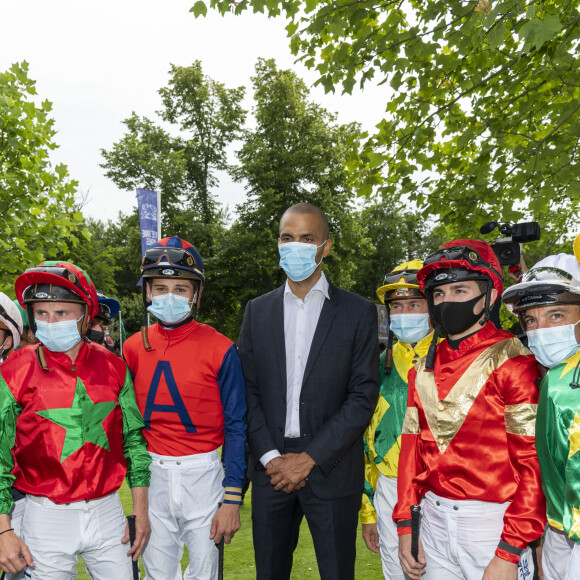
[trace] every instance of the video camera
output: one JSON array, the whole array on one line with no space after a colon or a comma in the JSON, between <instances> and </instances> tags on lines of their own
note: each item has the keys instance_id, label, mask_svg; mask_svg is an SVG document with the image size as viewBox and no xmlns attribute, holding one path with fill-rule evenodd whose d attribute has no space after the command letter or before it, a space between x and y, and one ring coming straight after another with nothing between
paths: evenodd
<instances>
[{"instance_id":1,"label":"video camera","mask_svg":"<svg viewBox=\"0 0 580 580\"><path fill-rule=\"evenodd\" d=\"M495 221L491 221L485 223L480 229L480 234L488 234L497 227L499 231L504 237L497 238L491 246L499 261L501 266L509 266L519 264L521 255L520 244L540 239L540 227L538 222L529 222L512 224L508 222L502 223Z\"/></svg>"}]
</instances>

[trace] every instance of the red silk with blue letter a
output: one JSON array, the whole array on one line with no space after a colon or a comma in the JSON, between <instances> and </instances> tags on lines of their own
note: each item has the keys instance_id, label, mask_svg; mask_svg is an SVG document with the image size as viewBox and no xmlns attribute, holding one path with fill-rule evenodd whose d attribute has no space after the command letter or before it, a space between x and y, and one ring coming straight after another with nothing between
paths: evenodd
<instances>
[{"instance_id":1,"label":"red silk with blue letter a","mask_svg":"<svg viewBox=\"0 0 580 580\"><path fill-rule=\"evenodd\" d=\"M210 327L193 321L170 331L156 324L149 327L149 338L153 350L145 351L139 333L128 339L124 346L124 357L133 376L137 403L147 426L143 431L150 452L161 455L184 456L212 451L222 445L224 440L224 415L218 382L218 374L226 353L233 343Z\"/></svg>"},{"instance_id":2,"label":"red silk with blue letter a","mask_svg":"<svg viewBox=\"0 0 580 580\"><path fill-rule=\"evenodd\" d=\"M156 368L147 397L144 414L143 416L147 430L151 430L151 418L153 412L166 413L176 413L185 429L187 433L196 433L197 430L188 413L174 377L169 361L159 361ZM155 404L156 397L162 377L163 377L173 401L173 405L167 404Z\"/></svg>"}]
</instances>

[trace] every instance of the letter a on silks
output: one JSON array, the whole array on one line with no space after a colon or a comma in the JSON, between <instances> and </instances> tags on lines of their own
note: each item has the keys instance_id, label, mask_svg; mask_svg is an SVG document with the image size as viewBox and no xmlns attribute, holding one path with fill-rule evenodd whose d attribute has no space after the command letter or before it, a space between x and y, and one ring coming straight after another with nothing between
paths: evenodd
<instances>
[{"instance_id":1,"label":"letter a on silks","mask_svg":"<svg viewBox=\"0 0 580 580\"><path fill-rule=\"evenodd\" d=\"M169 361L158 361L150 386L148 393L143 417L147 430L151 430L151 417L153 412L172 413L176 413L179 417L187 433L196 433L197 431L188 413L176 383ZM155 402L161 380L163 376L169 392L173 401L173 405L157 404Z\"/></svg>"}]
</instances>

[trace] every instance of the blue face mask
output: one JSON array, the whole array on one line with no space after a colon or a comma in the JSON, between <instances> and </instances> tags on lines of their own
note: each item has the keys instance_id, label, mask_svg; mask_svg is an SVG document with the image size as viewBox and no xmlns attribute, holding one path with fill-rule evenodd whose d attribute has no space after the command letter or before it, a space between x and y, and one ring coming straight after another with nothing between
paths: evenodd
<instances>
[{"instance_id":1,"label":"blue face mask","mask_svg":"<svg viewBox=\"0 0 580 580\"><path fill-rule=\"evenodd\" d=\"M325 244L326 240L319 246L312 244L300 242L291 242L283 243L278 245L280 257L279 264L291 280L295 282L299 282L308 278L320 264L322 260L317 264L315 260L317 249Z\"/></svg>"},{"instance_id":2,"label":"blue face mask","mask_svg":"<svg viewBox=\"0 0 580 580\"><path fill-rule=\"evenodd\" d=\"M146 309L161 321L167 324L174 324L183 320L191 313L191 305L187 297L174 294L170 292L152 297L152 304Z\"/></svg>"},{"instance_id":3,"label":"blue face mask","mask_svg":"<svg viewBox=\"0 0 580 580\"><path fill-rule=\"evenodd\" d=\"M426 336L430 332L429 321L429 313L422 313L414 314L408 313L406 314L394 314L390 315L390 328L396 336L398 340L408 344L414 344Z\"/></svg>"},{"instance_id":4,"label":"blue face mask","mask_svg":"<svg viewBox=\"0 0 580 580\"><path fill-rule=\"evenodd\" d=\"M553 368L567 359L580 349L580 344L578 344L575 335L575 327L580 321L575 324L572 324L543 328L527 331L528 345L538 362L549 369Z\"/></svg>"},{"instance_id":5,"label":"blue face mask","mask_svg":"<svg viewBox=\"0 0 580 580\"><path fill-rule=\"evenodd\" d=\"M77 320L73 319L50 323L43 321L36 320L37 329L35 335L42 344L49 350L53 352L66 352L72 349L81 339L77 324L83 317Z\"/></svg>"}]
</instances>

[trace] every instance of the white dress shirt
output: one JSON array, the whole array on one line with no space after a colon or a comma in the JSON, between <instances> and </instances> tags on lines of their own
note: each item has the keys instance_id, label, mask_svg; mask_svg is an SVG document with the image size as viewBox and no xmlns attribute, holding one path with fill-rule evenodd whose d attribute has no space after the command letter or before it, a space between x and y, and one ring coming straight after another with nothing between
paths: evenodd
<instances>
[{"instance_id":1,"label":"white dress shirt","mask_svg":"<svg viewBox=\"0 0 580 580\"><path fill-rule=\"evenodd\" d=\"M293 294L287 280L284 291L284 328L287 383L285 437L290 438L300 437L300 422L299 417L300 397L304 373L313 338L324 302L325 298L329 298L329 283L322 272L321 277L307 294L303 300ZM274 458L280 456L279 450L274 449L264 454L259 460L264 466Z\"/></svg>"}]
</instances>

